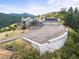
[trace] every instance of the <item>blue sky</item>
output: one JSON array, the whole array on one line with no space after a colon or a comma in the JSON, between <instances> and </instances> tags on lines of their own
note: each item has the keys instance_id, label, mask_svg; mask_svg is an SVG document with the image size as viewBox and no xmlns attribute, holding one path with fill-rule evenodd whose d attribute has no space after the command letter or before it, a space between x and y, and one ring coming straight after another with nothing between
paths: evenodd
<instances>
[{"instance_id":1,"label":"blue sky","mask_svg":"<svg viewBox=\"0 0 79 59\"><path fill-rule=\"evenodd\" d=\"M74 7L72 8L79 7L79 0L0 0L0 12L7 13L24 13L24 12L36 15L41 14L47 13L53 11L58 11L62 9L60 8L67 8L68 9L70 7Z\"/></svg>"}]
</instances>

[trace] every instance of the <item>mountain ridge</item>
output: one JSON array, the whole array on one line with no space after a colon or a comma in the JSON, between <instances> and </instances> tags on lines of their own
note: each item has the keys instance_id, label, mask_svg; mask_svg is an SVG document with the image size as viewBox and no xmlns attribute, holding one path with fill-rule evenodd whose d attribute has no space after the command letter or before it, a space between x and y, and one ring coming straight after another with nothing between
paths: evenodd
<instances>
[{"instance_id":1,"label":"mountain ridge","mask_svg":"<svg viewBox=\"0 0 79 59\"><path fill-rule=\"evenodd\" d=\"M20 21L21 17L34 17L36 16L26 13L17 14L15 13L8 14L4 13L0 13L0 28L3 28L10 25L14 23L16 23Z\"/></svg>"}]
</instances>

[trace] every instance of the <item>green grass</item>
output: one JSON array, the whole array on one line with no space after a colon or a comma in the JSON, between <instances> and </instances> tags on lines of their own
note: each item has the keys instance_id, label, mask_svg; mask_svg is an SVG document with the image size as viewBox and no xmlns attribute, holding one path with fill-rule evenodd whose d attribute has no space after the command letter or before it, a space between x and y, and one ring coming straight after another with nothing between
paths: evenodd
<instances>
[{"instance_id":1,"label":"green grass","mask_svg":"<svg viewBox=\"0 0 79 59\"><path fill-rule=\"evenodd\" d=\"M16 30L14 31L9 31L1 33L0 34L0 39L9 38L17 36L23 33L23 30ZM7 34L7 38L6 36Z\"/></svg>"}]
</instances>

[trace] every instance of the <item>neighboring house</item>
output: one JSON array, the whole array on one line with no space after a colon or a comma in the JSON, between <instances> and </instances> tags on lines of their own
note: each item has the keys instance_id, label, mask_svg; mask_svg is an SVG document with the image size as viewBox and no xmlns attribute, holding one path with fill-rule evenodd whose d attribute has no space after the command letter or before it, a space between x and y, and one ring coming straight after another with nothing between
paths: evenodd
<instances>
[{"instance_id":1,"label":"neighboring house","mask_svg":"<svg viewBox=\"0 0 79 59\"><path fill-rule=\"evenodd\" d=\"M22 26L25 26L27 29L30 25L30 21L31 22L35 20L30 17L26 18L21 17L23 18L21 20Z\"/></svg>"},{"instance_id":2,"label":"neighboring house","mask_svg":"<svg viewBox=\"0 0 79 59\"><path fill-rule=\"evenodd\" d=\"M49 25L59 25L61 23L61 19L57 18L45 18L44 24Z\"/></svg>"},{"instance_id":3,"label":"neighboring house","mask_svg":"<svg viewBox=\"0 0 79 59\"><path fill-rule=\"evenodd\" d=\"M29 17L27 18L22 18L21 20L22 26L26 26L24 27L29 28L31 26L38 26L42 24L41 22L40 22L36 19Z\"/></svg>"},{"instance_id":4,"label":"neighboring house","mask_svg":"<svg viewBox=\"0 0 79 59\"><path fill-rule=\"evenodd\" d=\"M32 45L33 48L37 49L42 54L46 52L54 52L57 49L61 48L64 44L66 42L67 39L67 36L68 36L68 29L64 25L58 24L57 26L55 23L53 26L52 23L54 23L54 22L59 22L60 20L57 19L50 19L49 21L48 19L45 19L45 21L43 22L44 23L44 26L41 27L40 29L31 31L25 34L25 36L23 36L23 39L25 39L26 41L30 42L31 45ZM49 23L49 26L47 25ZM50 26L51 25L51 26ZM55 25L56 25L56 26Z\"/></svg>"}]
</instances>

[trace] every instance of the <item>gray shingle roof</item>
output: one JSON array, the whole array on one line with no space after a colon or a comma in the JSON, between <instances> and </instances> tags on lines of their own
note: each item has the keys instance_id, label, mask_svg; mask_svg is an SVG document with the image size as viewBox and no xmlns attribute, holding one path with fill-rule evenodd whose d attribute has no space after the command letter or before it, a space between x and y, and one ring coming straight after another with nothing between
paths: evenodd
<instances>
[{"instance_id":1,"label":"gray shingle roof","mask_svg":"<svg viewBox=\"0 0 79 59\"><path fill-rule=\"evenodd\" d=\"M57 22L61 20L58 18L46 18L45 21L48 22Z\"/></svg>"}]
</instances>

